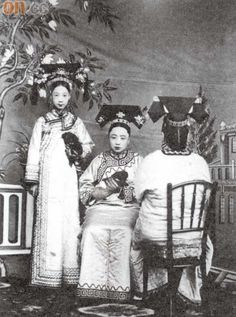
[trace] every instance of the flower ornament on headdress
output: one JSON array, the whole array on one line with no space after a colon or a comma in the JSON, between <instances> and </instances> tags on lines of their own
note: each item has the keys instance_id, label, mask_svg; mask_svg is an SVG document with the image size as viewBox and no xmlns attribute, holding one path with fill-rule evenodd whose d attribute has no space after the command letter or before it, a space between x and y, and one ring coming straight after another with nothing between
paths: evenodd
<instances>
[{"instance_id":1,"label":"flower ornament on headdress","mask_svg":"<svg viewBox=\"0 0 236 317\"><path fill-rule=\"evenodd\" d=\"M31 93L31 100L32 104L37 103L38 96L42 97L46 97L45 93L42 93L42 91L46 91L56 82L64 82L68 84L71 90L74 82L79 80L76 78L78 70L81 66L80 63L67 63L63 60L61 63L57 62L56 64L46 64L42 63L34 75L34 82Z\"/></svg>"},{"instance_id":2,"label":"flower ornament on headdress","mask_svg":"<svg viewBox=\"0 0 236 317\"><path fill-rule=\"evenodd\" d=\"M143 125L145 121L145 119L142 113L140 106L124 105L105 105L107 104L103 105L98 114L95 120L101 126L99 127L104 127L107 123L111 122L111 124L120 123L125 124L123 125L129 126L131 122L132 123L137 127L140 129Z\"/></svg>"}]
</instances>

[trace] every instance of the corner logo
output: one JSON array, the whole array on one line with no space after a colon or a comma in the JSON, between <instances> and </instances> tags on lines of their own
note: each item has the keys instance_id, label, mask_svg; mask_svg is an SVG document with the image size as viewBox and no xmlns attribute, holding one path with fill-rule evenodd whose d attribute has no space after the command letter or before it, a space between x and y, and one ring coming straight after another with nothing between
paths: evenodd
<instances>
[{"instance_id":1,"label":"corner logo","mask_svg":"<svg viewBox=\"0 0 236 317\"><path fill-rule=\"evenodd\" d=\"M17 16L21 15L25 15L26 9L26 4L24 0L16 0L12 1L8 0L4 0L0 5L1 5L2 13L7 16L13 15Z\"/></svg>"}]
</instances>

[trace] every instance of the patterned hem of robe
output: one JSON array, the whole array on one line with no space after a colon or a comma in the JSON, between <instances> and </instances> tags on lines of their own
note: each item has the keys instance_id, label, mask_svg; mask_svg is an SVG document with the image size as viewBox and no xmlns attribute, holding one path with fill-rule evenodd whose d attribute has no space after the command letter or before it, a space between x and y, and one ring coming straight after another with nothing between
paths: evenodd
<instances>
[{"instance_id":1,"label":"patterned hem of robe","mask_svg":"<svg viewBox=\"0 0 236 317\"><path fill-rule=\"evenodd\" d=\"M124 288L120 286L117 288L113 287L109 288L105 286L101 286L99 285L97 286L93 285L89 286L88 284L84 285L82 285L78 284L78 287L76 292L79 297L92 298L96 298L109 299L122 301L127 300L129 300L131 297L129 288L123 289Z\"/></svg>"}]
</instances>

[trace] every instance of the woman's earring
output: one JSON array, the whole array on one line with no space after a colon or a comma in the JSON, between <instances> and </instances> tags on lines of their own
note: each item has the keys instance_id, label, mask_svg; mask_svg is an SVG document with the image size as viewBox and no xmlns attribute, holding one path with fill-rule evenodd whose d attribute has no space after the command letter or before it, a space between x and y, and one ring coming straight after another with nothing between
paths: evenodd
<instances>
[{"instance_id":1,"label":"woman's earring","mask_svg":"<svg viewBox=\"0 0 236 317\"><path fill-rule=\"evenodd\" d=\"M70 99L67 106L68 111L72 113L73 114L75 114L73 105L71 101L71 99Z\"/></svg>"},{"instance_id":2,"label":"woman's earring","mask_svg":"<svg viewBox=\"0 0 236 317\"><path fill-rule=\"evenodd\" d=\"M51 91L50 94L50 95L48 99L48 105L50 110L52 110L54 106L53 103L51 95Z\"/></svg>"}]
</instances>

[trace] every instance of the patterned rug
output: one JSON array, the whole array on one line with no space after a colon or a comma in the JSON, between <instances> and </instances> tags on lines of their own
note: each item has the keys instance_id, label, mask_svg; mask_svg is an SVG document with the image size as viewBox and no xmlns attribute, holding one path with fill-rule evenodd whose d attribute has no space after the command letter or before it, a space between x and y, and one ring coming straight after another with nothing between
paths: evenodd
<instances>
[{"instance_id":1,"label":"patterned rug","mask_svg":"<svg viewBox=\"0 0 236 317\"><path fill-rule=\"evenodd\" d=\"M30 287L27 281L13 279L0 281L0 317L13 317L17 316L30 317L57 317L80 317L84 316L111 317L136 317L149 316L164 317L163 313L166 308L165 301L165 297L152 299L144 302L136 301L128 304L120 305L113 303L106 304L93 300L80 299L76 294L75 288L68 288L54 289ZM216 317L232 317L236 316L236 292L235 288L225 289L221 288L217 288L212 291L214 310ZM185 307L180 315L181 317L202 316L201 312L192 310Z\"/></svg>"},{"instance_id":2,"label":"patterned rug","mask_svg":"<svg viewBox=\"0 0 236 317\"><path fill-rule=\"evenodd\" d=\"M103 305L93 306L83 307L78 309L79 312L86 315L102 317L133 317L153 316L155 315L155 311L151 309L146 308L138 307L134 305L124 304L101 304Z\"/></svg>"}]
</instances>

